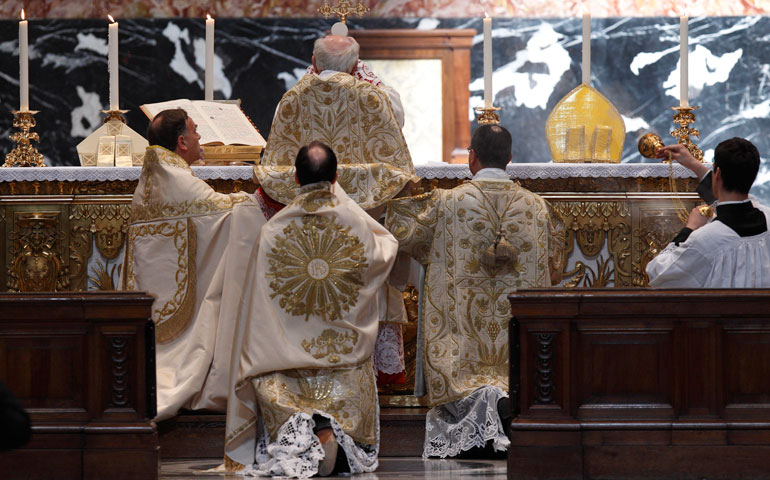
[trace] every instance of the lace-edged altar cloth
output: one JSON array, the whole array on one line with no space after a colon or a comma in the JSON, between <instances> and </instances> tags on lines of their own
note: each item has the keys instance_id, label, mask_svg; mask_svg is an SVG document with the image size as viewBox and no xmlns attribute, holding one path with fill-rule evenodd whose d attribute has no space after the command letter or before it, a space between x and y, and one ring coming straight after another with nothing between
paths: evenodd
<instances>
[{"instance_id":1,"label":"lace-edged altar cloth","mask_svg":"<svg viewBox=\"0 0 770 480\"><path fill-rule=\"evenodd\" d=\"M515 179L545 179L587 177L614 177L627 178L644 177L667 178L669 174L669 165L660 163L589 164L520 163L508 165L507 172ZM96 181L136 181L139 177L142 167L81 167L56 167L34 168L13 167L0 169L0 182L41 181L68 181L73 182ZM193 166L192 169L195 176L204 180L220 179L225 180L251 180L253 176L253 168L250 164L240 166ZM428 165L419 165L415 166L417 176L427 179L444 178L459 179L471 177L467 165L433 163ZM693 173L681 165L675 164L673 169L675 178L696 177Z\"/></svg>"}]
</instances>

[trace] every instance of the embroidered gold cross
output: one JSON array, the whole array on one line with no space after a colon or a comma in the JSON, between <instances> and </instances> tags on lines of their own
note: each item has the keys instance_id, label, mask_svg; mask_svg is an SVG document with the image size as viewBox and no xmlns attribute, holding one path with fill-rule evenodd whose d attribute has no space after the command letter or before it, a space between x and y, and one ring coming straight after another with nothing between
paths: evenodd
<instances>
[{"instance_id":1,"label":"embroidered gold cross","mask_svg":"<svg viewBox=\"0 0 770 480\"><path fill-rule=\"evenodd\" d=\"M318 12L327 20L331 15L337 15L342 23L346 23L347 17L352 14L356 14L360 17L365 13L369 11L369 8L359 2L356 6L352 6L348 0L340 0L337 6L333 7L326 1L318 8Z\"/></svg>"}]
</instances>

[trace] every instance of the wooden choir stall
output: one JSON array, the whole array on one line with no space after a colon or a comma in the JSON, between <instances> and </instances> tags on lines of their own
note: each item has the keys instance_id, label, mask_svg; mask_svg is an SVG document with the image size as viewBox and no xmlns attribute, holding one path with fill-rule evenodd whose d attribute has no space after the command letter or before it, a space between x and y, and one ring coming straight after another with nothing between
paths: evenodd
<instances>
[{"instance_id":1,"label":"wooden choir stall","mask_svg":"<svg viewBox=\"0 0 770 480\"><path fill-rule=\"evenodd\" d=\"M770 343L770 291L745 289L700 290L564 289L530 289L510 295L513 317L510 333L511 349L511 396L518 405L518 415L512 422L512 445L509 451L508 478L514 479L667 479L729 479L767 478L770 449Z\"/></svg>"}]
</instances>

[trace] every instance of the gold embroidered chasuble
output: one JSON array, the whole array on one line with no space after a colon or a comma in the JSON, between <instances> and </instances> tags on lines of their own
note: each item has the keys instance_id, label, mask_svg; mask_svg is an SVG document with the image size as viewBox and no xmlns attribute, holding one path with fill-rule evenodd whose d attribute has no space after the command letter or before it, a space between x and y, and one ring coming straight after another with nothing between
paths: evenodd
<instances>
[{"instance_id":1,"label":"gold embroidered chasuble","mask_svg":"<svg viewBox=\"0 0 770 480\"><path fill-rule=\"evenodd\" d=\"M234 318L223 318L220 311L222 291L230 285L242 283L245 273L245 266L253 241L266 218L252 196L245 193L221 194L214 191L206 182L193 176L191 169L181 157L159 146L152 146L147 149L140 179L132 200L132 215L127 232L127 244L121 282L121 289L146 291L156 298L152 313L156 328L156 364L158 420L172 417L180 408L225 410L229 381L230 352L234 329Z\"/></svg>"},{"instance_id":2,"label":"gold embroidered chasuble","mask_svg":"<svg viewBox=\"0 0 770 480\"><path fill-rule=\"evenodd\" d=\"M298 196L263 227L253 251L244 290L253 293L240 304L232 361L231 390L227 413L225 465L228 470L236 470L255 462L255 447L260 434L257 423L260 416L272 442L280 426L294 413L321 411L331 415L357 443L377 444L377 395L370 359L377 335L380 292L394 262L398 245L391 234L362 210L338 185L321 182L303 187Z\"/></svg>"},{"instance_id":3,"label":"gold embroidered chasuble","mask_svg":"<svg viewBox=\"0 0 770 480\"><path fill-rule=\"evenodd\" d=\"M387 94L381 88L344 73L337 73L326 79L315 75L306 75L282 97L275 115L263 158L255 170L256 177L269 196L286 205L298 194L298 187L294 181L294 161L300 148L315 140L319 140L330 146L337 156L339 177L337 182L358 205L367 210L383 205L401 191L409 181L417 180L409 151Z\"/></svg>"},{"instance_id":4,"label":"gold embroidered chasuble","mask_svg":"<svg viewBox=\"0 0 770 480\"><path fill-rule=\"evenodd\" d=\"M450 190L439 189L416 197L392 200L388 206L386 225L399 241L400 249L427 267L422 305L422 320L424 368L428 403L433 406L458 400L481 386L496 386L508 391L508 323L512 314L506 297L517 288L550 286L549 264L561 265L564 247L563 225L555 220L546 201L508 179L484 179L478 178ZM496 242L512 244L514 255L510 262L499 264L484 263L483 257Z\"/></svg>"}]
</instances>

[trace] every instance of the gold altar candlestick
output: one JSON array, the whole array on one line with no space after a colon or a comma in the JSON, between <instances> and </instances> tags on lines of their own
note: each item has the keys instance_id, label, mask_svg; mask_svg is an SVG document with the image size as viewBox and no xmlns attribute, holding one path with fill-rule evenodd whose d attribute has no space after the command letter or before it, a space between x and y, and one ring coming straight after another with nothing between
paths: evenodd
<instances>
[{"instance_id":1,"label":"gold altar candlestick","mask_svg":"<svg viewBox=\"0 0 770 480\"><path fill-rule=\"evenodd\" d=\"M673 122L681 126L670 133L671 135L679 140L679 143L687 147L690 152L696 160L703 163L703 152L690 139L691 135L699 137L700 133L698 129L690 128L689 125L695 122L695 116L692 112L700 107L696 106L678 106L680 107L670 107L677 112L673 118Z\"/></svg>"},{"instance_id":2,"label":"gold altar candlestick","mask_svg":"<svg viewBox=\"0 0 770 480\"><path fill-rule=\"evenodd\" d=\"M365 13L369 11L369 8L359 2L356 6L352 6L348 0L341 0L336 7L331 7L329 3L325 1L317 11L326 19L332 15L337 15L342 23L346 23L347 17L352 14L357 14L360 18Z\"/></svg>"},{"instance_id":3,"label":"gold altar candlestick","mask_svg":"<svg viewBox=\"0 0 770 480\"><path fill-rule=\"evenodd\" d=\"M474 110L478 113L477 122L479 125L494 124L499 124L500 120L499 116L496 112L502 109L501 108L492 106L493 107L475 107Z\"/></svg>"},{"instance_id":4,"label":"gold altar candlestick","mask_svg":"<svg viewBox=\"0 0 770 480\"><path fill-rule=\"evenodd\" d=\"M126 121L123 115L130 110L123 110L119 109L117 110L102 110L101 112L107 115L103 122L104 123L108 123L112 121L119 121L125 124Z\"/></svg>"},{"instance_id":5,"label":"gold altar candlestick","mask_svg":"<svg viewBox=\"0 0 770 480\"><path fill-rule=\"evenodd\" d=\"M5 160L4 167L44 167L43 157L30 142L34 141L39 142L39 137L38 133L29 131L36 126L34 115L40 111L25 110L21 111L11 111L14 114L13 127L20 129L9 137L16 142L17 146L10 152L6 155Z\"/></svg>"}]
</instances>

